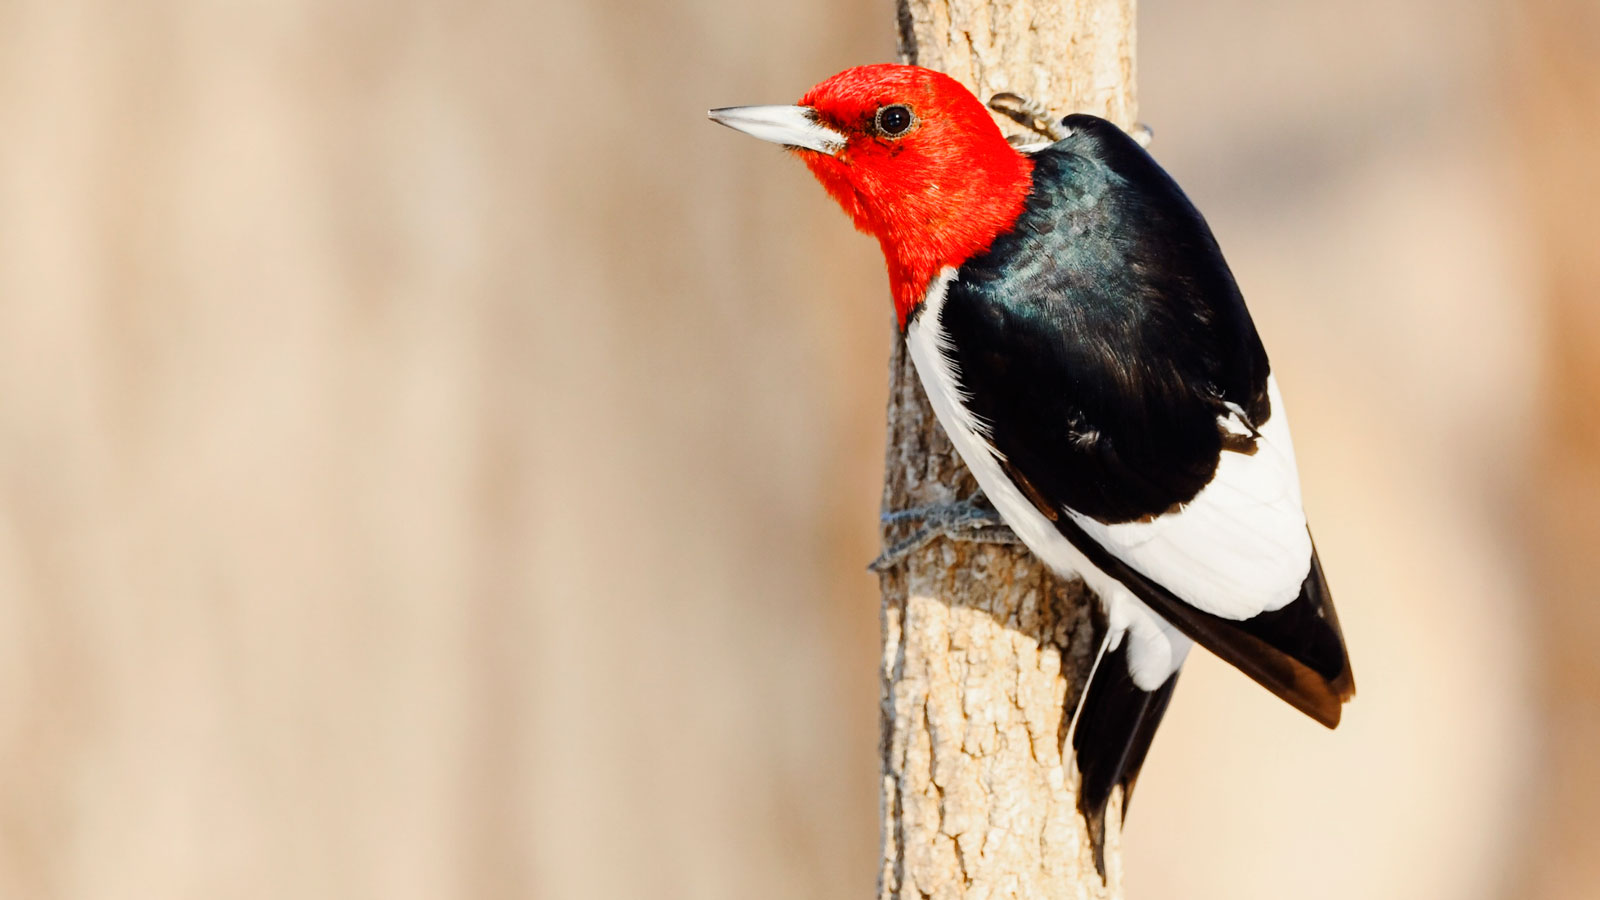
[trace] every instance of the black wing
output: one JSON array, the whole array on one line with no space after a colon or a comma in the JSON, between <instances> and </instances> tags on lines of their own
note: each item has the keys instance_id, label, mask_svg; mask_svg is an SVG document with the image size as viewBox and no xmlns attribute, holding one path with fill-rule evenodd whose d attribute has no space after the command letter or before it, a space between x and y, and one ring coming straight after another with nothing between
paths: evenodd
<instances>
[{"instance_id":1,"label":"black wing","mask_svg":"<svg viewBox=\"0 0 1600 900\"><path fill-rule=\"evenodd\" d=\"M1018 226L962 268L948 288L940 316L969 409L983 422L1009 476L1082 552L1177 627L1303 711L1332 727L1353 687L1337 620L1305 529L1286 422L1273 420L1268 361L1238 288L1206 223L1170 177L1120 129L1092 116L1067 118L1072 136L1035 155L1034 189ZM1276 579L1274 599L1217 597L1230 567L1244 579ZM1264 563L1259 568L1232 564L1234 556ZM1278 444L1267 443L1263 429L1282 432Z\"/></svg>"}]
</instances>

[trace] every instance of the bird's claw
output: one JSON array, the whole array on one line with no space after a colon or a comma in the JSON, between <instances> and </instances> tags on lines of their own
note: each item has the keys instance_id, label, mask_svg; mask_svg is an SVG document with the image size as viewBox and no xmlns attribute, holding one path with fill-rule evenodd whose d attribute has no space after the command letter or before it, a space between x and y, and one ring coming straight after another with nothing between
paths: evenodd
<instances>
[{"instance_id":1,"label":"bird's claw","mask_svg":"<svg viewBox=\"0 0 1600 900\"><path fill-rule=\"evenodd\" d=\"M954 503L887 512L881 516L881 523L886 526L910 522L922 523L909 536L889 546L868 566L869 570L881 573L897 565L912 553L940 536L955 541L1020 545L1020 541L987 501L969 499Z\"/></svg>"},{"instance_id":2,"label":"bird's claw","mask_svg":"<svg viewBox=\"0 0 1600 900\"><path fill-rule=\"evenodd\" d=\"M988 104L989 108L1015 122L1019 125L1054 142L1062 139L1069 134L1044 104L1011 92L999 92L990 97Z\"/></svg>"},{"instance_id":3,"label":"bird's claw","mask_svg":"<svg viewBox=\"0 0 1600 900\"><path fill-rule=\"evenodd\" d=\"M988 107L1023 127L1053 142L1069 137L1070 131L1063 123L1063 119L1055 117L1044 104L1011 92L1001 92L993 95L988 102ZM1153 138L1153 131L1147 123L1139 122L1127 131L1140 147L1148 150ZM1029 144L1029 138L1014 135L1007 140L1015 145Z\"/></svg>"}]
</instances>

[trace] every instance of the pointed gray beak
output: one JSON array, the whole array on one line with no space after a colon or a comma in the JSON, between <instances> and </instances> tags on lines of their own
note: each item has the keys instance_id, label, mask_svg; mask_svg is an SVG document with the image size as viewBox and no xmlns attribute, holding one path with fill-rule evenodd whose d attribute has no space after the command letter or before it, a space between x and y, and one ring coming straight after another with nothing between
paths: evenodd
<instances>
[{"instance_id":1,"label":"pointed gray beak","mask_svg":"<svg viewBox=\"0 0 1600 900\"><path fill-rule=\"evenodd\" d=\"M847 145L847 141L844 135L821 124L814 108L799 106L748 106L709 110L708 115L710 119L759 139L788 146L804 148L834 156Z\"/></svg>"}]
</instances>

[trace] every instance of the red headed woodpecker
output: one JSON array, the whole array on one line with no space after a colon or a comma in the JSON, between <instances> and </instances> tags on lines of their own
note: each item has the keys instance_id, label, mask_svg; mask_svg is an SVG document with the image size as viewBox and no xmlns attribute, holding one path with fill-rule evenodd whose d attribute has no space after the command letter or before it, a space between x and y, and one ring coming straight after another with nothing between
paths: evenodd
<instances>
[{"instance_id":1,"label":"red headed woodpecker","mask_svg":"<svg viewBox=\"0 0 1600 900\"><path fill-rule=\"evenodd\" d=\"M1173 180L1133 139L1108 121L1084 114L1064 118L1062 139L1029 153L1009 144L984 106L963 86L943 74L914 66L875 65L849 69L815 86L795 105L712 110L713 120L795 151L857 225L882 244L900 328L936 416L998 514L1028 548L1058 573L1081 576L1105 604L1109 635L1072 731L1082 809L1097 832L1114 788L1130 792L1192 641L1198 642L1316 721L1333 728L1355 688L1343 638L1304 515L1291 437L1278 387L1242 296L1207 224Z\"/></svg>"}]
</instances>

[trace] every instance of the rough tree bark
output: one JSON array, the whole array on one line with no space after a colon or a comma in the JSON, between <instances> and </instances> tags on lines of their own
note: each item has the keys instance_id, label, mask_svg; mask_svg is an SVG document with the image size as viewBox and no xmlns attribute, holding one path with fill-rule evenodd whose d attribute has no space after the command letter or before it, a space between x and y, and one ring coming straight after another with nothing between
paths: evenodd
<instances>
[{"instance_id":1,"label":"rough tree bark","mask_svg":"<svg viewBox=\"0 0 1600 900\"><path fill-rule=\"evenodd\" d=\"M1104 898L1121 896L1119 810L1108 812L1106 859L1109 884L1101 883L1076 803L1077 771L1063 754L1069 707L1076 704L1097 650L1100 632L1084 585L1055 578L1022 547L937 540L882 573L882 851L879 898ZM1134 0L898 0L902 59L949 73L984 98L1009 90L1048 105L1054 114L1093 112L1128 128L1134 121ZM934 418L902 343L897 341L890 364L889 439L886 462L885 513L943 504L971 497L978 489ZM905 537L910 524L885 525L885 546Z\"/></svg>"}]
</instances>

